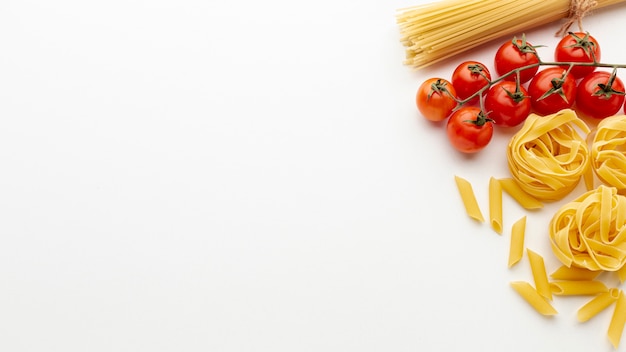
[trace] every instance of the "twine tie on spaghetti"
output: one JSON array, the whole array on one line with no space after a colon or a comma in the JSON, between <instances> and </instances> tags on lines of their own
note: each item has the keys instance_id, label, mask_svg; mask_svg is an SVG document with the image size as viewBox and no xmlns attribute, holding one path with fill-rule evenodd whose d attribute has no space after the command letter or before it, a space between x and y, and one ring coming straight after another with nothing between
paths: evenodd
<instances>
[{"instance_id":1,"label":"twine tie on spaghetti","mask_svg":"<svg viewBox=\"0 0 626 352\"><path fill-rule=\"evenodd\" d=\"M582 18L590 12L597 5L597 1L593 0L571 0L567 19L556 34L557 37L561 37L567 34L571 26L575 23L577 23L580 30L583 30L582 22Z\"/></svg>"}]
</instances>

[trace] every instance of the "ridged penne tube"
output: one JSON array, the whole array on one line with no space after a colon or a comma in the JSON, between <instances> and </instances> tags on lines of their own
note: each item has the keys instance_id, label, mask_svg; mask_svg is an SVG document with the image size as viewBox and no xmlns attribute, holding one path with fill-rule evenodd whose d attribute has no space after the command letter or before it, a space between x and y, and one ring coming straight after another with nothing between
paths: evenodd
<instances>
[{"instance_id":1,"label":"ridged penne tube","mask_svg":"<svg viewBox=\"0 0 626 352\"><path fill-rule=\"evenodd\" d=\"M626 280L626 265L623 265L618 271L617 269L617 274L620 281L620 283L624 283Z\"/></svg>"},{"instance_id":2,"label":"ridged penne tube","mask_svg":"<svg viewBox=\"0 0 626 352\"><path fill-rule=\"evenodd\" d=\"M619 296L619 289L612 288L607 291L599 294L580 308L577 312L577 318L579 322L585 322L592 318L608 307L612 304L616 302Z\"/></svg>"},{"instance_id":3,"label":"ridged penne tube","mask_svg":"<svg viewBox=\"0 0 626 352\"><path fill-rule=\"evenodd\" d=\"M626 323L626 297L624 296L624 292L620 290L618 298L616 302L609 326L607 335L610 341L616 349L619 345L624 327Z\"/></svg>"},{"instance_id":4,"label":"ridged penne tube","mask_svg":"<svg viewBox=\"0 0 626 352\"><path fill-rule=\"evenodd\" d=\"M518 185L516 181L511 178L502 178L497 181L499 181L503 191L508 194L521 206L525 209L530 210L539 209L543 207L543 203L527 193Z\"/></svg>"},{"instance_id":5,"label":"ridged penne tube","mask_svg":"<svg viewBox=\"0 0 626 352\"><path fill-rule=\"evenodd\" d=\"M529 260L534 281L536 290L539 294L547 299L552 300L552 291L548 280L543 257L531 250L527 248L527 253Z\"/></svg>"},{"instance_id":6,"label":"ridged penne tube","mask_svg":"<svg viewBox=\"0 0 626 352\"><path fill-rule=\"evenodd\" d=\"M503 220L502 209L502 188L499 182L495 177L491 177L489 183L489 211L491 227L499 234L501 234L503 229L503 225L502 220Z\"/></svg>"},{"instance_id":7,"label":"ridged penne tube","mask_svg":"<svg viewBox=\"0 0 626 352\"><path fill-rule=\"evenodd\" d=\"M605 284L601 281L594 280L592 281L553 281L549 283L551 291L555 295L563 296L580 295L593 295L601 293L608 292L608 289Z\"/></svg>"},{"instance_id":8,"label":"ridged penne tube","mask_svg":"<svg viewBox=\"0 0 626 352\"><path fill-rule=\"evenodd\" d=\"M481 222L485 221L475 196L471 183L467 180L459 176L455 176L455 181L463 203L467 214L471 218Z\"/></svg>"},{"instance_id":9,"label":"ridged penne tube","mask_svg":"<svg viewBox=\"0 0 626 352\"><path fill-rule=\"evenodd\" d=\"M554 307L542 296L527 282L523 281L516 281L510 283L514 290L521 296L539 313L543 315L548 316L554 315L558 313Z\"/></svg>"},{"instance_id":10,"label":"ridged penne tube","mask_svg":"<svg viewBox=\"0 0 626 352\"><path fill-rule=\"evenodd\" d=\"M550 277L555 280L574 281L590 281L596 278L603 271L591 271L583 268L573 267L561 266L550 275Z\"/></svg>"},{"instance_id":11,"label":"ridged penne tube","mask_svg":"<svg viewBox=\"0 0 626 352\"><path fill-rule=\"evenodd\" d=\"M524 244L525 231L526 223L526 217L525 215L513 224L511 231L508 267L510 268L521 260L523 256Z\"/></svg>"}]
</instances>

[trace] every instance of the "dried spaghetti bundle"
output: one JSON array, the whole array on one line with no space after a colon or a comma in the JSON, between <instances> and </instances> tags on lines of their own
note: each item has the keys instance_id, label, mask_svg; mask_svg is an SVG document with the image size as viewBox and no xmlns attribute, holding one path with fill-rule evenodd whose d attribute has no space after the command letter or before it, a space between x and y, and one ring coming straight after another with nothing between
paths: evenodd
<instances>
[{"instance_id":1,"label":"dried spaghetti bundle","mask_svg":"<svg viewBox=\"0 0 626 352\"><path fill-rule=\"evenodd\" d=\"M524 0L444 0L438 2L401 9L397 15L397 22L401 31L401 41L406 48L406 64L417 68L421 68L450 57L494 39L506 36L511 36L529 29L568 17L567 27L578 20L580 26L580 19L591 10L626 1L624 0Z\"/></svg>"}]
</instances>

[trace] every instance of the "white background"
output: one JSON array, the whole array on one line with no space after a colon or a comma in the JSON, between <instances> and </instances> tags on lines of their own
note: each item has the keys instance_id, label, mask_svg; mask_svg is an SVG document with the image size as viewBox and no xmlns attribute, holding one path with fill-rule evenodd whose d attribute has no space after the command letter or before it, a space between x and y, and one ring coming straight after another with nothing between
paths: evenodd
<instances>
[{"instance_id":1,"label":"white background","mask_svg":"<svg viewBox=\"0 0 626 352\"><path fill-rule=\"evenodd\" d=\"M522 215L528 215L526 245L544 256L549 271L559 267L547 244L546 223L560 204L550 204L540 212L528 213L505 197L504 234L496 235L487 224L474 223L465 214L452 177L456 174L471 180L486 214L488 177L507 177L504 147L513 132L498 131L488 149L472 158L459 155L448 146L442 125L427 123L413 105L415 92L424 78L447 77L461 60L478 59L490 67L499 41L417 73L402 64L404 53L395 19L396 9L425 1L311 1L141 0L77 1L4 0L0 8L0 350L13 352L186 351L232 352L291 351L612 351L606 335L610 311L585 324L576 323L575 310L589 298L555 298L558 315L549 320L536 314L509 286L510 280L532 280L526 257L515 268L507 269L510 225ZM588 16L584 25L602 44L604 62L626 63L622 32L625 5ZM547 45L539 51L549 59L559 23L526 32L531 43Z\"/></svg>"}]
</instances>

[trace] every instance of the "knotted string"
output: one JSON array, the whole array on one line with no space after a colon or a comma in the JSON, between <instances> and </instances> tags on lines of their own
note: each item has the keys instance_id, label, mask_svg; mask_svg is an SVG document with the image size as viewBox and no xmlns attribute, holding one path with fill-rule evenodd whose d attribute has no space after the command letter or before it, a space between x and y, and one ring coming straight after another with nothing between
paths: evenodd
<instances>
[{"instance_id":1,"label":"knotted string","mask_svg":"<svg viewBox=\"0 0 626 352\"><path fill-rule=\"evenodd\" d=\"M556 37L561 37L567 34L571 26L576 22L578 23L578 26L581 31L583 30L582 23L582 18L586 15L597 5L597 1L593 0L571 0L567 20L556 33Z\"/></svg>"}]
</instances>

